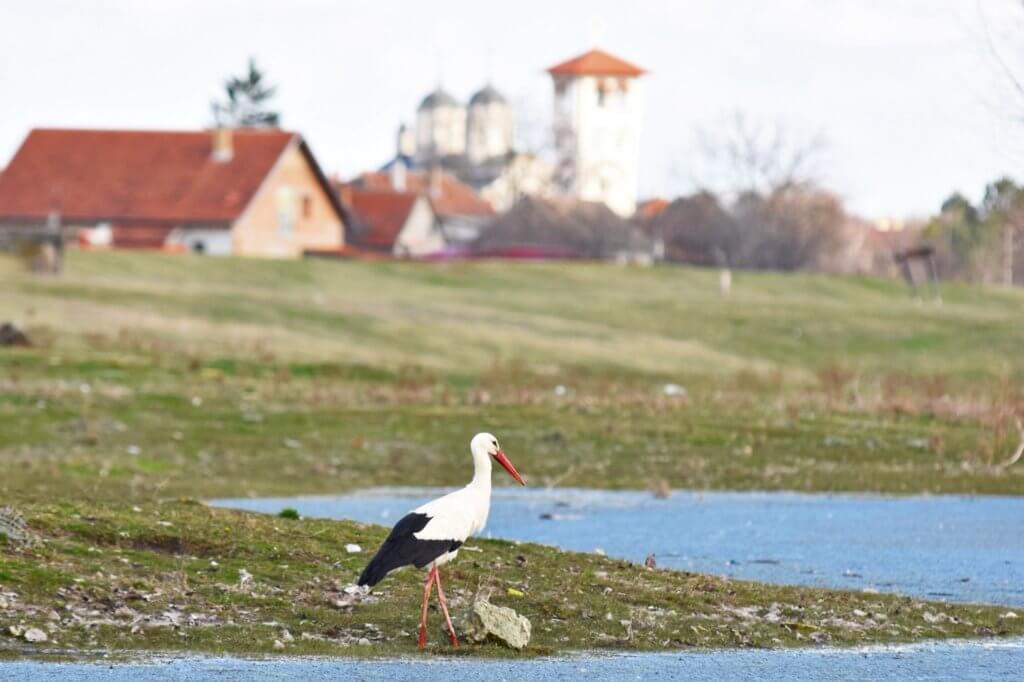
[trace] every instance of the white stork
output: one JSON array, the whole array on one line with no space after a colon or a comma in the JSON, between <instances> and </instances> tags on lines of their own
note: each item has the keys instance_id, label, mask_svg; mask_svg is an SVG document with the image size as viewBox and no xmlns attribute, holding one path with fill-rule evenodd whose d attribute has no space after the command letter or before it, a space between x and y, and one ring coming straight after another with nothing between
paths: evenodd
<instances>
[{"instance_id":1,"label":"white stork","mask_svg":"<svg viewBox=\"0 0 1024 682\"><path fill-rule=\"evenodd\" d=\"M436 583L439 604L443 613L453 646L458 646L458 640L450 618L438 568L456 557L459 548L467 538L481 530L485 526L489 512L491 491L491 460L492 456L520 485L525 485L522 477L500 448L497 439L489 433L479 433L472 439L470 447L474 464L474 474L471 482L463 488L420 506L400 519L360 576L358 582L360 586L374 586L393 570L411 564L419 568L430 567L424 586L419 633L419 649L425 648L427 610L432 588Z\"/></svg>"}]
</instances>

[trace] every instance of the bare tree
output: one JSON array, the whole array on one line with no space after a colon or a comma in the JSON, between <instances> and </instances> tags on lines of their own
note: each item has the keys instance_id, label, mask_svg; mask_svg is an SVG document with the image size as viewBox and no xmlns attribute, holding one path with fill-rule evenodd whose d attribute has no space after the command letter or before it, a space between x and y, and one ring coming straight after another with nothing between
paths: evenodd
<instances>
[{"instance_id":1,"label":"bare tree","mask_svg":"<svg viewBox=\"0 0 1024 682\"><path fill-rule=\"evenodd\" d=\"M691 171L696 186L730 200L749 194L764 196L792 188L810 188L820 184L822 161L827 149L825 137L819 130L809 134L798 133L780 121L767 121L754 119L741 112L733 112L713 129L699 128L696 134L697 165Z\"/></svg>"},{"instance_id":2,"label":"bare tree","mask_svg":"<svg viewBox=\"0 0 1024 682\"><path fill-rule=\"evenodd\" d=\"M1013 116L1019 121L1024 118L1024 52L1021 48L1021 39L1024 35L1024 0L1001 1L997 3L976 0L976 7L981 25L985 48L994 65L997 75L1006 85L1010 93ZM997 7L1017 10L1016 16L1011 21L996 21L993 16L993 10Z\"/></svg>"}]
</instances>

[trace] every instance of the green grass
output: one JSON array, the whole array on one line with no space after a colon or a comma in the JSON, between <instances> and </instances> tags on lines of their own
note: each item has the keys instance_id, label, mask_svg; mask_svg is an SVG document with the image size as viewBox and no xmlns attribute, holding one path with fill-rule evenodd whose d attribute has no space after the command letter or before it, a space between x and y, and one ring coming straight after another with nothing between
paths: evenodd
<instances>
[{"instance_id":1,"label":"green grass","mask_svg":"<svg viewBox=\"0 0 1024 682\"><path fill-rule=\"evenodd\" d=\"M285 630L295 639L282 650L286 654L379 656L415 653L422 574L407 569L390 575L369 599L353 599L343 592L365 563L366 555L345 552L347 542L374 548L383 538L384 529L350 522L287 519L214 509L187 500L134 506L68 501L27 507L31 524L45 541L35 550L5 554L1 573L3 591L16 594L5 611L6 623L51 629L48 648L67 652L106 648L134 652L178 650L249 655L274 652L273 640L286 641ZM445 574L450 603L456 616L466 610L475 593L487 590L493 603L510 606L531 619L534 634L526 656L593 648L642 650L737 647L787 647L819 644L854 645L935 638L1024 635L1024 619L1003 618L1007 608L929 603L897 596L766 585L675 571L653 571L619 560L497 540L472 540ZM445 638L439 613L431 611L430 652L504 656L514 655L496 644L468 645L453 653ZM0 638L0 658L22 654L10 638Z\"/></svg>"},{"instance_id":2,"label":"green grass","mask_svg":"<svg viewBox=\"0 0 1024 682\"><path fill-rule=\"evenodd\" d=\"M35 623L71 601L101 600L113 623L63 626L58 641L72 648L191 649L245 653L269 651L278 623L322 637L289 643L286 652L386 654L411 650L417 586L415 573L395 578L389 599L340 610L329 605L333 581L349 582L364 558L339 551L347 541L372 546L383 531L354 524L221 512L173 499L336 492L384 484L457 485L467 479L468 439L479 429L494 432L531 485L889 492L1024 493L1024 465L1000 467L1019 442L1014 420L1024 414L1024 292L947 285L942 306L914 303L897 282L812 275L737 274L732 297L719 297L715 272L686 268L632 268L592 264L282 262L147 254L70 252L63 277L35 277L0 264L0 320L18 320L37 344L31 349L0 349L0 499L23 509L47 542L27 554L0 547L0 584L36 610L0 613ZM615 561L532 546L480 541L481 554L463 555L455 570L463 601L482 584L535 621L536 653L595 646L653 648L798 645L818 639L846 643L1018 632L993 609L925 605L895 598L739 583L675 572L648 572ZM222 619L218 627L126 629L113 611L128 602L137 611L167 610L171 603ZM255 593L230 589L243 566L257 577ZM887 615L872 626L852 627L854 610ZM789 609L781 621L762 618L774 601ZM920 612L939 609L958 620L921 621ZM125 596L132 590L165 595L147 602ZM523 598L503 597L505 587L526 587ZM685 396L664 393L669 382L685 387ZM760 608L752 619L727 608ZM366 637L374 647L341 644Z\"/></svg>"}]
</instances>

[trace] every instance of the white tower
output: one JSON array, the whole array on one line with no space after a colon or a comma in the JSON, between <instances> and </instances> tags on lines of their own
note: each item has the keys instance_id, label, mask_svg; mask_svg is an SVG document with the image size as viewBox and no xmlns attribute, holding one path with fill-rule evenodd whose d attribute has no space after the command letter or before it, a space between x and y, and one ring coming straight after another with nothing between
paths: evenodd
<instances>
[{"instance_id":1,"label":"white tower","mask_svg":"<svg viewBox=\"0 0 1024 682\"><path fill-rule=\"evenodd\" d=\"M465 153L466 129L466 109L452 96L439 87L422 101L417 111L416 130L416 152L417 160L424 163L435 162L448 156L459 155Z\"/></svg>"},{"instance_id":2,"label":"white tower","mask_svg":"<svg viewBox=\"0 0 1024 682\"><path fill-rule=\"evenodd\" d=\"M479 164L489 160L506 156L513 149L514 120L510 107L504 97L489 84L471 97L468 108L466 150L469 162L473 164Z\"/></svg>"},{"instance_id":3,"label":"white tower","mask_svg":"<svg viewBox=\"0 0 1024 682\"><path fill-rule=\"evenodd\" d=\"M562 191L583 200L600 201L620 215L629 217L635 211L638 188L639 164L639 139L643 113L642 84L639 77L645 74L645 70L600 50L596 49L547 69L554 83L554 136L557 159L556 180Z\"/></svg>"}]
</instances>

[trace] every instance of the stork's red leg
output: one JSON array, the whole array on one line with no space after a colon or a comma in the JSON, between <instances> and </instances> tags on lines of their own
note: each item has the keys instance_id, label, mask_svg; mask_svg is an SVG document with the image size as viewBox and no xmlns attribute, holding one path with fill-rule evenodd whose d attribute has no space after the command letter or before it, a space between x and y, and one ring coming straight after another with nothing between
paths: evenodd
<instances>
[{"instance_id":1,"label":"stork's red leg","mask_svg":"<svg viewBox=\"0 0 1024 682\"><path fill-rule=\"evenodd\" d=\"M437 568L433 566L428 573L424 586L420 626L419 629L419 648L424 650L426 643L426 628L428 604Z\"/></svg>"},{"instance_id":2,"label":"stork's red leg","mask_svg":"<svg viewBox=\"0 0 1024 682\"><path fill-rule=\"evenodd\" d=\"M434 577L437 588L439 602L449 631L451 642L454 647L459 647L458 639L450 617L445 596L442 588L438 569L435 566L434 573Z\"/></svg>"}]
</instances>

